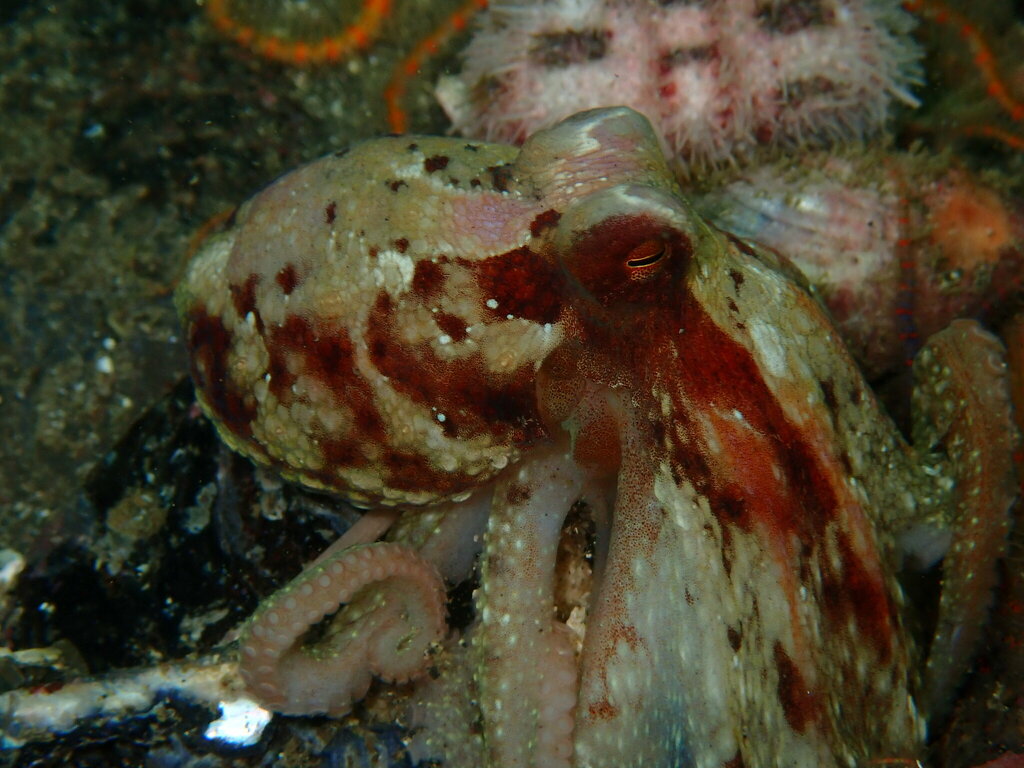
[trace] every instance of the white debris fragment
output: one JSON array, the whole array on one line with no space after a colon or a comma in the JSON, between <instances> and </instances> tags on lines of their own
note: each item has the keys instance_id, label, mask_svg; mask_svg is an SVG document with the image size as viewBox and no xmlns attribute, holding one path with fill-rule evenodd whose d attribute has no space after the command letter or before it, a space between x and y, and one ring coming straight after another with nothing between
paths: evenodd
<instances>
[{"instance_id":1,"label":"white debris fragment","mask_svg":"<svg viewBox=\"0 0 1024 768\"><path fill-rule=\"evenodd\" d=\"M95 721L112 721L146 712L159 702L172 696L210 707L241 698L243 694L236 662L216 657L192 662L169 663L149 668L121 672L98 678L70 682L55 690L40 688L23 688L0 694L0 748L18 747L30 741L44 741Z\"/></svg>"},{"instance_id":2,"label":"white debris fragment","mask_svg":"<svg viewBox=\"0 0 1024 768\"><path fill-rule=\"evenodd\" d=\"M248 747L258 743L264 730L272 718L272 713L248 698L241 698L219 702L221 717L210 723L203 735L208 739L219 741L234 747Z\"/></svg>"}]
</instances>

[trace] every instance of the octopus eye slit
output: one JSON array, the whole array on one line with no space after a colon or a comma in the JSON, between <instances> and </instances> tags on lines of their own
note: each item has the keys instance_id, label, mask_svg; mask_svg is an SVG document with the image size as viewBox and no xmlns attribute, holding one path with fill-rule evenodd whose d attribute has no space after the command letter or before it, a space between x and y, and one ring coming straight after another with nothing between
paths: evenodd
<instances>
[{"instance_id":1,"label":"octopus eye slit","mask_svg":"<svg viewBox=\"0 0 1024 768\"><path fill-rule=\"evenodd\" d=\"M639 269L652 266L661 260L669 254L669 245L661 240L647 240L633 248L630 252L626 260L626 266L632 269Z\"/></svg>"}]
</instances>

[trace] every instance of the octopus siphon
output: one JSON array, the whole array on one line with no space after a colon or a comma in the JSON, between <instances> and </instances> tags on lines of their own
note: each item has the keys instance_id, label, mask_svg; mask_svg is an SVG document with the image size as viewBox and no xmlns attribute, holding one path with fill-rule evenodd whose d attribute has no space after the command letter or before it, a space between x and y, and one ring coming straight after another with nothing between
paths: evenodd
<instances>
[{"instance_id":1,"label":"octopus siphon","mask_svg":"<svg viewBox=\"0 0 1024 768\"><path fill-rule=\"evenodd\" d=\"M851 766L921 755L928 715L942 708L959 678L984 615L1016 490L1011 454L1016 446L1001 343L974 321L959 320L930 338L915 358L912 440L906 440L880 405L823 308L785 256L707 224L684 199L646 119L625 107L583 112L529 138L521 148L450 138L406 136L370 140L286 174L240 207L196 255L177 294L200 403L230 447L300 483L339 495L369 510L351 530L255 612L240 640L240 670L251 696L279 713L344 715L365 696L372 681L410 682L406 717L419 753L450 766ZM911 637L897 573L908 553L930 561L945 556L937 623L925 653ZM447 589L476 577L472 620L457 632L446 625Z\"/></svg>"}]
</instances>

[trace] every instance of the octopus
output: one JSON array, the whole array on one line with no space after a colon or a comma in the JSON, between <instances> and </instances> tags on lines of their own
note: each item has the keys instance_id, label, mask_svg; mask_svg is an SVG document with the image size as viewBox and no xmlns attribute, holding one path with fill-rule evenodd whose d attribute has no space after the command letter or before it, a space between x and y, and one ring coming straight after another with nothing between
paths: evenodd
<instances>
[{"instance_id":1,"label":"octopus","mask_svg":"<svg viewBox=\"0 0 1024 768\"><path fill-rule=\"evenodd\" d=\"M426 756L452 766L851 766L921 755L929 716L940 711L959 679L984 616L1017 487L1011 457L1016 444L1002 344L973 320L958 320L930 338L916 357L911 440L895 427L800 272L781 254L711 226L684 199L646 118L623 107L585 111L531 137L520 148L451 138L402 136L367 141L288 173L241 206L196 254L177 294L200 404L230 447L290 479L337 495L369 510L345 535L256 611L240 640L239 670L251 696L277 713L345 715L364 697L374 680L409 684L408 722ZM934 561L944 556L935 628L926 644L912 637L897 573L906 558ZM448 590L475 577L471 620L448 627Z\"/></svg>"}]
</instances>

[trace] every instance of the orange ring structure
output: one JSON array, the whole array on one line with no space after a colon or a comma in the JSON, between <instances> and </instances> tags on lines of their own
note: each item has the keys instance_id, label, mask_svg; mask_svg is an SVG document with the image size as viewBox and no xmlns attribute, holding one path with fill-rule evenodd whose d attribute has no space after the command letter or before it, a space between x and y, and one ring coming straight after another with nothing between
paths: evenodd
<instances>
[{"instance_id":1,"label":"orange ring structure","mask_svg":"<svg viewBox=\"0 0 1024 768\"><path fill-rule=\"evenodd\" d=\"M265 58L293 65L308 65L337 62L368 47L378 35L381 27L391 10L391 0L365 0L356 19L336 34L330 34L314 39L308 39L298 36L291 38L259 29L255 23L239 18L237 10L240 0L206 0L206 13L214 27L225 36Z\"/></svg>"}]
</instances>

